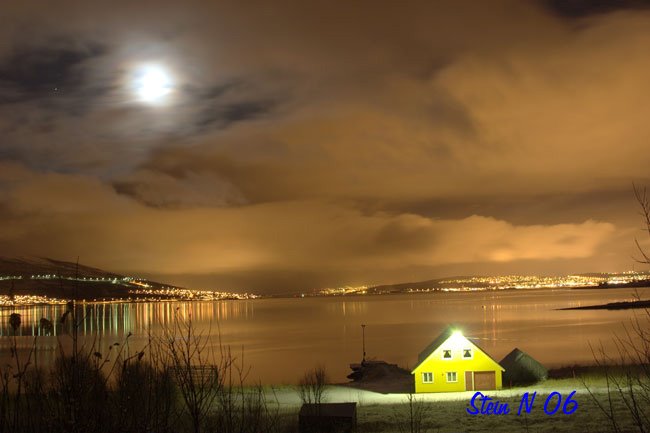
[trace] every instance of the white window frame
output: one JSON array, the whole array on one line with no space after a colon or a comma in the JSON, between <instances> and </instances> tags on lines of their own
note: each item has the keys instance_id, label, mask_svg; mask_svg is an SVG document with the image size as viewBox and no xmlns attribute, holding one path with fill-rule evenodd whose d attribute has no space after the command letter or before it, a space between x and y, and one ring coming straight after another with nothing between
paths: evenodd
<instances>
[{"instance_id":1,"label":"white window frame","mask_svg":"<svg viewBox=\"0 0 650 433\"><path fill-rule=\"evenodd\" d=\"M452 371L454 372L446 372L446 375L447 383L457 383L458 381L458 375L456 371ZM450 375L453 374L455 375L455 380L450 380Z\"/></svg>"},{"instance_id":2,"label":"white window frame","mask_svg":"<svg viewBox=\"0 0 650 433\"><path fill-rule=\"evenodd\" d=\"M449 360L453 359L453 351L450 349L442 349L441 356L442 359L445 360ZM449 352L450 356L449 358L445 357L445 352Z\"/></svg>"},{"instance_id":3,"label":"white window frame","mask_svg":"<svg viewBox=\"0 0 650 433\"><path fill-rule=\"evenodd\" d=\"M434 376L433 372L422 372L422 383L429 384L434 383ZM430 379L431 380L427 380L427 375L429 375Z\"/></svg>"},{"instance_id":4,"label":"white window frame","mask_svg":"<svg viewBox=\"0 0 650 433\"><path fill-rule=\"evenodd\" d=\"M473 359L474 352L472 348L465 348L467 349L462 349L462 359ZM469 357L465 357L465 351L469 351L468 350L470 351L470 355Z\"/></svg>"}]
</instances>

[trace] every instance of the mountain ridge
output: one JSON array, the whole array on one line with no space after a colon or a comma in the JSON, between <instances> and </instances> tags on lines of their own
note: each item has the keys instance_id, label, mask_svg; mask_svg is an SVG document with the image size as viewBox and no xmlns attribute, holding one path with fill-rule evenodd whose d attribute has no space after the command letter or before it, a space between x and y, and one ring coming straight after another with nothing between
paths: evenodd
<instances>
[{"instance_id":1,"label":"mountain ridge","mask_svg":"<svg viewBox=\"0 0 650 433\"><path fill-rule=\"evenodd\" d=\"M127 300L137 295L138 298L160 298L163 291L170 291L169 298L173 292L189 290L184 288L172 285L124 275L77 263L43 257L20 257L16 258L0 257L0 294L12 298L18 296L36 296L68 300L72 299L79 300L105 301L110 300ZM152 293L136 293L146 288Z\"/></svg>"}]
</instances>

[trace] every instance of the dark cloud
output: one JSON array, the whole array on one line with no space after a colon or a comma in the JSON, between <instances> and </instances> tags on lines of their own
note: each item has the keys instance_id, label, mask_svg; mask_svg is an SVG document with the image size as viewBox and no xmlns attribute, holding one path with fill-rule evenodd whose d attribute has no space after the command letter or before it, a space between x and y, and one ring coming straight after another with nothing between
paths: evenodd
<instances>
[{"instance_id":1,"label":"dark cloud","mask_svg":"<svg viewBox=\"0 0 650 433\"><path fill-rule=\"evenodd\" d=\"M371 248L382 253L390 252L398 254L403 251L425 249L437 243L437 237L435 232L425 225L411 223L410 218L392 220L377 230L376 235L372 238ZM368 251L363 251L363 254L368 254Z\"/></svg>"},{"instance_id":2,"label":"dark cloud","mask_svg":"<svg viewBox=\"0 0 650 433\"><path fill-rule=\"evenodd\" d=\"M223 106L214 106L206 108L203 112L199 113L196 125L200 131L212 128L225 128L235 123L255 119L270 113L273 109L276 103L269 101L240 101L242 102L229 103Z\"/></svg>"},{"instance_id":3,"label":"dark cloud","mask_svg":"<svg viewBox=\"0 0 650 433\"><path fill-rule=\"evenodd\" d=\"M245 101L237 103L226 105L222 110L217 110L215 118L225 125L256 118L266 113L270 112L274 104L273 102L263 101Z\"/></svg>"},{"instance_id":4,"label":"dark cloud","mask_svg":"<svg viewBox=\"0 0 650 433\"><path fill-rule=\"evenodd\" d=\"M88 86L90 78L88 71L83 69L86 63L106 54L107 48L99 44L90 44L83 46L76 46L70 43L62 42L60 43L51 43L46 46L23 46L17 47L7 56L1 60L0 69L0 104L59 98L67 98L71 95L75 95ZM85 91L82 96L90 96Z\"/></svg>"},{"instance_id":5,"label":"dark cloud","mask_svg":"<svg viewBox=\"0 0 650 433\"><path fill-rule=\"evenodd\" d=\"M650 7L650 1L646 0L542 0L543 3L551 10L561 16L569 18L580 18L592 15L606 13L619 10L640 9L646 9Z\"/></svg>"},{"instance_id":6,"label":"dark cloud","mask_svg":"<svg viewBox=\"0 0 650 433\"><path fill-rule=\"evenodd\" d=\"M213 172L188 171L181 173L165 173L158 171L152 171L144 169L136 172L123 179L114 182L113 187L118 194L129 196L148 206L164 208L217 207L235 206L244 204L248 201L237 188L227 180Z\"/></svg>"},{"instance_id":7,"label":"dark cloud","mask_svg":"<svg viewBox=\"0 0 650 433\"><path fill-rule=\"evenodd\" d=\"M407 212L425 216L454 219L463 217L469 212L501 219L506 219L516 224L552 224L569 223L587 215L599 220L606 220L622 210L633 218L636 214L637 206L633 198L632 185L622 181L617 188L612 188L570 193L538 194L482 195L473 195L471 192L464 196L411 202L397 200L391 203L383 203L380 208L392 212ZM639 180L639 184L650 184L650 179ZM372 203L363 202L362 205L372 207Z\"/></svg>"}]
</instances>

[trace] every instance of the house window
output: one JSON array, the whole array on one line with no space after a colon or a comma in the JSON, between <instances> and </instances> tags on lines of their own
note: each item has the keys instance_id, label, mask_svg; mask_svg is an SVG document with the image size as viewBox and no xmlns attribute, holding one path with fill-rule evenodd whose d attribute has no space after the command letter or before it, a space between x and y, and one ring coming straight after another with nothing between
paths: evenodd
<instances>
[{"instance_id":1,"label":"house window","mask_svg":"<svg viewBox=\"0 0 650 433\"><path fill-rule=\"evenodd\" d=\"M423 372L422 375L422 382L425 383L433 383L433 373L431 372Z\"/></svg>"},{"instance_id":2,"label":"house window","mask_svg":"<svg viewBox=\"0 0 650 433\"><path fill-rule=\"evenodd\" d=\"M473 355L473 353L472 349L463 349L463 359L472 359Z\"/></svg>"},{"instance_id":3,"label":"house window","mask_svg":"<svg viewBox=\"0 0 650 433\"><path fill-rule=\"evenodd\" d=\"M452 358L452 354L451 350L446 349L448 350L442 350L442 358L445 359L450 359Z\"/></svg>"},{"instance_id":4,"label":"house window","mask_svg":"<svg viewBox=\"0 0 650 433\"><path fill-rule=\"evenodd\" d=\"M446 374L447 382L457 382L457 372L447 372Z\"/></svg>"}]
</instances>

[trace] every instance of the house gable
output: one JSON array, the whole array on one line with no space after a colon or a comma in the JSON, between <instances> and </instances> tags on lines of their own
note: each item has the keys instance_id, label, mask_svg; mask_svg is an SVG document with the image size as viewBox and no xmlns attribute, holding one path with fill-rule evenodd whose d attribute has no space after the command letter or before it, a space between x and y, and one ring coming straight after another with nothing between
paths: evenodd
<instances>
[{"instance_id":1,"label":"house gable","mask_svg":"<svg viewBox=\"0 0 650 433\"><path fill-rule=\"evenodd\" d=\"M465 337L460 333L454 331L453 327L448 327L445 331L423 350L418 356L418 364L412 371L413 374L420 370L424 364L428 364L428 361L462 360L469 361L475 359L483 358L495 368L505 372L503 367L489 355L477 345ZM468 359L463 356L466 349L471 349L471 355ZM445 351L451 351L451 357L445 358Z\"/></svg>"}]
</instances>

